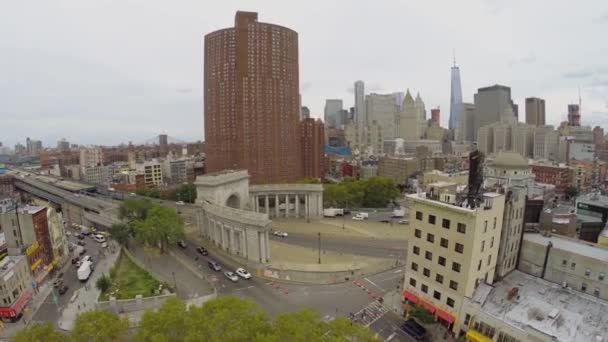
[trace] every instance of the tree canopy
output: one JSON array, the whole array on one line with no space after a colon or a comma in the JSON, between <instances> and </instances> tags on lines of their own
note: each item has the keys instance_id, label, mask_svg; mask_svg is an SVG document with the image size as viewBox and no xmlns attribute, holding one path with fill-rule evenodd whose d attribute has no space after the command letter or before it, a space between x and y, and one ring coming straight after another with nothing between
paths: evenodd
<instances>
[{"instance_id":1,"label":"tree canopy","mask_svg":"<svg viewBox=\"0 0 608 342\"><path fill-rule=\"evenodd\" d=\"M350 177L345 177L341 183L335 184L328 184L324 186L324 201L326 205L342 207L357 207L380 208L386 207L389 203L396 199L399 194L399 189L391 178L387 177L372 177L362 180L356 180Z\"/></svg>"},{"instance_id":2,"label":"tree canopy","mask_svg":"<svg viewBox=\"0 0 608 342\"><path fill-rule=\"evenodd\" d=\"M134 198L128 198L122 202L119 208L118 216L121 220L125 220L131 222L138 220L145 220L148 212L155 204L148 199Z\"/></svg>"},{"instance_id":3,"label":"tree canopy","mask_svg":"<svg viewBox=\"0 0 608 342\"><path fill-rule=\"evenodd\" d=\"M165 246L169 242L177 241L183 239L184 235L184 229L183 220L179 216L174 209L162 207L155 205L149 210L145 220L136 221L135 226L135 236L141 241L154 246L160 246L160 252L164 253Z\"/></svg>"},{"instance_id":4,"label":"tree canopy","mask_svg":"<svg viewBox=\"0 0 608 342\"><path fill-rule=\"evenodd\" d=\"M89 311L79 315L70 337L74 341L102 342L109 341L123 341L132 340L136 342L150 341L159 342L188 342L192 341L225 342L257 341L262 342L360 342L377 341L366 327L352 323L348 318L338 318L329 322L324 321L317 312L308 308L289 313L283 313L271 318L256 304L250 300L229 296L223 296L207 302L201 306L188 306L178 298L170 298L157 310L149 310L144 313L138 325L132 333L127 332L128 322L114 313L102 311ZM16 341L49 341L53 342L68 339L48 324L35 324L16 335Z\"/></svg>"}]
</instances>

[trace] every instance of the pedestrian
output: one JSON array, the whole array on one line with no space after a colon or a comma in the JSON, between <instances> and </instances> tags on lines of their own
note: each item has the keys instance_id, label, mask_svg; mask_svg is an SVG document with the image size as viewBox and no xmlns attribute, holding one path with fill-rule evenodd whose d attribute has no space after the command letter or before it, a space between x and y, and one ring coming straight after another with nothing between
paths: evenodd
<instances>
[{"instance_id":1,"label":"pedestrian","mask_svg":"<svg viewBox=\"0 0 608 342\"><path fill-rule=\"evenodd\" d=\"M86 307L86 303L87 302L83 303L83 307Z\"/></svg>"},{"instance_id":2,"label":"pedestrian","mask_svg":"<svg viewBox=\"0 0 608 342\"><path fill-rule=\"evenodd\" d=\"M80 305L78 305L78 310L80 310Z\"/></svg>"}]
</instances>

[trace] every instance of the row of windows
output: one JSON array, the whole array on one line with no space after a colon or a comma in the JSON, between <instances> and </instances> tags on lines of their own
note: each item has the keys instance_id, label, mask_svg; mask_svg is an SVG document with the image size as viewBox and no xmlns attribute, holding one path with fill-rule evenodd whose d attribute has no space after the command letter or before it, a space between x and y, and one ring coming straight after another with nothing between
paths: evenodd
<instances>
[{"instance_id":1,"label":"row of windows","mask_svg":"<svg viewBox=\"0 0 608 342\"><path fill-rule=\"evenodd\" d=\"M441 292L435 290L434 292L433 290L433 296L436 300L440 301L442 296ZM455 304L455 302L452 298L448 297L446 299L446 303L448 306L453 308ZM427 285L423 283L421 283L420 289L423 293L428 294L429 290ZM417 283L416 279L412 278L410 278L410 282L409 282L412 287L416 288Z\"/></svg>"},{"instance_id":2,"label":"row of windows","mask_svg":"<svg viewBox=\"0 0 608 342\"><path fill-rule=\"evenodd\" d=\"M451 280L450 279L449 286L450 288L456 291L458 290L458 282ZM435 279L439 284L443 284L444 280L444 276L441 274L437 273ZM431 273L430 269L426 268L423 268L423 270L422 274L427 277L429 278L431 277ZM413 262L411 264L411 269L416 272L418 272L419 267L417 263ZM456 263L453 263L453 270L459 269L458 270L457 272L461 271L460 270L460 264Z\"/></svg>"},{"instance_id":3,"label":"row of windows","mask_svg":"<svg viewBox=\"0 0 608 342\"><path fill-rule=\"evenodd\" d=\"M455 247L454 248L457 253L463 254L464 250L464 245L459 243L455 243ZM445 238L440 238L440 246L444 248L449 248L449 240ZM434 234L428 233L426 238L427 242L434 243L435 239ZM422 238L422 231L418 229L415 229L414 234L416 238ZM485 248L485 240L483 240L481 244L481 252L484 252ZM492 237L490 241L490 248L493 248L494 242L494 237Z\"/></svg>"},{"instance_id":4,"label":"row of windows","mask_svg":"<svg viewBox=\"0 0 608 342\"><path fill-rule=\"evenodd\" d=\"M605 273L603 272L599 272L598 275L598 280L601 281L605 279ZM587 268L585 270L585 276L590 277L591 277L592 272L591 269ZM570 268L573 270L575 270L576 266L576 264L577 263L573 262L570 264ZM568 262L566 261L568 260L564 259L562 261L562 267L566 267Z\"/></svg>"},{"instance_id":5,"label":"row of windows","mask_svg":"<svg viewBox=\"0 0 608 342\"><path fill-rule=\"evenodd\" d=\"M463 223L457 223L457 230L459 233L466 234L466 225ZM451 221L448 219L443 218L445 219L442 219L442 228L449 229L450 229L451 225ZM428 223L433 225L436 224L436 216L434 215L428 215ZM416 219L420 221L423 221L423 213L419 211L416 211ZM486 222L486 227L487 225L487 220Z\"/></svg>"}]
</instances>

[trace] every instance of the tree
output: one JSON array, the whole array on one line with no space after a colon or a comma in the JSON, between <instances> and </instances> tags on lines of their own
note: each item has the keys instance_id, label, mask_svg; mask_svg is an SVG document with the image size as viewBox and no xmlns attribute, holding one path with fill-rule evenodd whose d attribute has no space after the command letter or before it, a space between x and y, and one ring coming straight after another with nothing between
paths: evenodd
<instances>
[{"instance_id":1,"label":"tree","mask_svg":"<svg viewBox=\"0 0 608 342\"><path fill-rule=\"evenodd\" d=\"M266 315L260 307L251 301L231 296L223 296L207 302L202 307L191 307L186 317L187 323L187 327L186 342L195 342L202 341L213 342L236 341L251 341L260 340L263 336L271 333L271 328Z\"/></svg>"},{"instance_id":2,"label":"tree","mask_svg":"<svg viewBox=\"0 0 608 342\"><path fill-rule=\"evenodd\" d=\"M193 184L184 184L177 188L176 195L176 199L179 200L189 203L194 203L197 197L197 193L196 186Z\"/></svg>"},{"instance_id":3,"label":"tree","mask_svg":"<svg viewBox=\"0 0 608 342\"><path fill-rule=\"evenodd\" d=\"M140 322L137 333L134 338L134 341L139 341L143 342L150 341L184 341L187 331L187 325L186 321L187 313L186 304L176 297L171 297L165 301L163 305L155 311L149 310L144 313Z\"/></svg>"},{"instance_id":4,"label":"tree","mask_svg":"<svg viewBox=\"0 0 608 342\"><path fill-rule=\"evenodd\" d=\"M184 235L184 227L183 222L174 209L157 206L153 206L148 212L145 220L135 222L135 234L138 239L151 245L156 246L160 245L160 250L161 254L164 253L165 245L170 241L177 241L183 239Z\"/></svg>"},{"instance_id":5,"label":"tree","mask_svg":"<svg viewBox=\"0 0 608 342\"><path fill-rule=\"evenodd\" d=\"M147 199L135 198L128 198L120 204L118 216L121 220L125 220L129 222L132 222L136 220L145 220L148 212L154 205L151 201Z\"/></svg>"},{"instance_id":6,"label":"tree","mask_svg":"<svg viewBox=\"0 0 608 342\"><path fill-rule=\"evenodd\" d=\"M364 190L365 194L363 204L364 207L386 207L388 203L393 201L399 195L399 191L396 185L392 179L387 177L371 177L364 183Z\"/></svg>"},{"instance_id":7,"label":"tree","mask_svg":"<svg viewBox=\"0 0 608 342\"><path fill-rule=\"evenodd\" d=\"M97 279L96 284L96 288L100 290L103 293L105 293L111 286L112 285L111 280L107 275L103 274L102 275L102 276Z\"/></svg>"},{"instance_id":8,"label":"tree","mask_svg":"<svg viewBox=\"0 0 608 342\"><path fill-rule=\"evenodd\" d=\"M568 186L564 191L565 194L569 199L577 196L579 192L577 188L574 186Z\"/></svg>"},{"instance_id":9,"label":"tree","mask_svg":"<svg viewBox=\"0 0 608 342\"><path fill-rule=\"evenodd\" d=\"M327 322L328 330L325 340L332 341L356 341L360 342L369 341L378 341L371 333L370 330L358 324L354 324L347 318L342 317L333 320L328 323Z\"/></svg>"},{"instance_id":10,"label":"tree","mask_svg":"<svg viewBox=\"0 0 608 342\"><path fill-rule=\"evenodd\" d=\"M66 338L66 336L60 333L55 329L51 323L35 323L20 331L13 337L12 341L17 342L63 342Z\"/></svg>"},{"instance_id":11,"label":"tree","mask_svg":"<svg viewBox=\"0 0 608 342\"><path fill-rule=\"evenodd\" d=\"M309 308L304 308L297 311L289 313L279 314L274 318L272 325L272 335L275 340L280 341L307 342L310 341L318 341L323 334L325 334L327 330L317 312Z\"/></svg>"},{"instance_id":12,"label":"tree","mask_svg":"<svg viewBox=\"0 0 608 342\"><path fill-rule=\"evenodd\" d=\"M127 341L128 337L126 333L129 326L127 319L122 319L117 315L113 313L105 311L90 311L79 314L76 320L74 328L71 335L73 341L101 342L112 341Z\"/></svg>"},{"instance_id":13,"label":"tree","mask_svg":"<svg viewBox=\"0 0 608 342\"><path fill-rule=\"evenodd\" d=\"M321 184L321 182L319 178L311 177L305 177L296 181L296 183L303 184Z\"/></svg>"},{"instance_id":14,"label":"tree","mask_svg":"<svg viewBox=\"0 0 608 342\"><path fill-rule=\"evenodd\" d=\"M116 223L111 226L110 231L111 236L116 240L119 244L128 248L128 243L130 239L134 234L132 226L130 224L122 223Z\"/></svg>"}]
</instances>

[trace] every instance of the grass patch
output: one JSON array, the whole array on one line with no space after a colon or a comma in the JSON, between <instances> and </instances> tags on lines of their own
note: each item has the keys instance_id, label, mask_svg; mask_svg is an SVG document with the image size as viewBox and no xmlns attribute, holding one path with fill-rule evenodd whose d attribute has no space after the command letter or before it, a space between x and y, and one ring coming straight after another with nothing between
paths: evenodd
<instances>
[{"instance_id":1,"label":"grass patch","mask_svg":"<svg viewBox=\"0 0 608 342\"><path fill-rule=\"evenodd\" d=\"M130 260L127 256L122 253L110 272L110 276L112 285L107 291L100 294L99 301L108 301L110 296L120 299L133 299L137 295L141 295L145 297L155 296L155 290L159 289L161 283L163 288L169 288L168 284L159 281L153 277L145 270L141 268Z\"/></svg>"}]
</instances>

